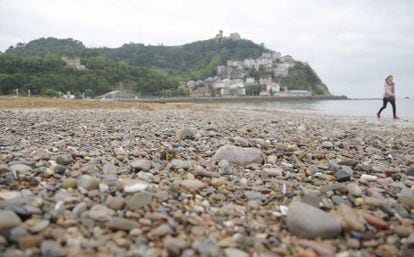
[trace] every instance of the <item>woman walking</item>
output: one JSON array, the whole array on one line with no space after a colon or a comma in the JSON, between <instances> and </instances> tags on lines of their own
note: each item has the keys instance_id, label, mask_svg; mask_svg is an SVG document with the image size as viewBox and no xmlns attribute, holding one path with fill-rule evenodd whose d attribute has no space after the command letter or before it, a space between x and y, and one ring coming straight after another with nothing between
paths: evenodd
<instances>
[{"instance_id":1,"label":"woman walking","mask_svg":"<svg viewBox=\"0 0 414 257\"><path fill-rule=\"evenodd\" d=\"M395 84L393 81L393 77L394 76L390 75L386 77L384 86L384 90L383 105L377 113L377 118L380 118L381 112L386 108L388 101L391 104L393 112L393 119L399 119L396 115L395 95Z\"/></svg>"}]
</instances>

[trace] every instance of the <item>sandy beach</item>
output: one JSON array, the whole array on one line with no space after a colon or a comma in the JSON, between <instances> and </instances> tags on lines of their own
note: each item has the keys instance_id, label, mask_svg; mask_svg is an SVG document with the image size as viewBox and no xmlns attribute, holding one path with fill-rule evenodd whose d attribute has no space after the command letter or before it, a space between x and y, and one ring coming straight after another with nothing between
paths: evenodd
<instances>
[{"instance_id":1,"label":"sandy beach","mask_svg":"<svg viewBox=\"0 0 414 257\"><path fill-rule=\"evenodd\" d=\"M297 112L225 109L187 104L147 104L75 101L47 101L40 99L32 101L0 99L0 256L198 256L259 257L296 256L304 257L323 256L414 256L414 125L410 122L316 115Z\"/></svg>"}]
</instances>

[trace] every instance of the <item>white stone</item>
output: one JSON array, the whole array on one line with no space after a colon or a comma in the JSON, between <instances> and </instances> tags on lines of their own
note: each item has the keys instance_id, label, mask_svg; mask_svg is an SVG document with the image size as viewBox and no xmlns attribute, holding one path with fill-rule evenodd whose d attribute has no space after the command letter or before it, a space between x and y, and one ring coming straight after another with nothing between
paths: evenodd
<instances>
[{"instance_id":1,"label":"white stone","mask_svg":"<svg viewBox=\"0 0 414 257\"><path fill-rule=\"evenodd\" d=\"M134 183L136 184L129 185L124 187L124 191L128 193L138 192L143 191L147 189L149 185L145 183Z\"/></svg>"}]
</instances>

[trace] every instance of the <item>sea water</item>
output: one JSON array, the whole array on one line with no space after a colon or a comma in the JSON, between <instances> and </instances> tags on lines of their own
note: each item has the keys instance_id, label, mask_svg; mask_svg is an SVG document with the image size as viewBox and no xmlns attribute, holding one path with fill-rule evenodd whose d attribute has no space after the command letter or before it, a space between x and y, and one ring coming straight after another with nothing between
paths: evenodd
<instances>
[{"instance_id":1,"label":"sea water","mask_svg":"<svg viewBox=\"0 0 414 257\"><path fill-rule=\"evenodd\" d=\"M229 103L221 103L222 107L232 108L253 109L276 110L287 110L314 113L345 116L354 116L372 118L376 118L376 114L381 107L383 103L382 99L359 99L355 100L294 100L272 101L245 102ZM414 121L414 99L396 98L397 116L404 120ZM382 119L392 119L392 107L389 102L386 109L382 111L381 116Z\"/></svg>"}]
</instances>

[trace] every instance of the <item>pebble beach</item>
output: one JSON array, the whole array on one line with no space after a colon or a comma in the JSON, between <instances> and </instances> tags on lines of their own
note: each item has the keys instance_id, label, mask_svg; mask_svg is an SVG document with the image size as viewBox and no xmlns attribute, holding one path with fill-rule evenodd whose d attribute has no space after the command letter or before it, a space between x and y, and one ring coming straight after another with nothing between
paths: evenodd
<instances>
[{"instance_id":1,"label":"pebble beach","mask_svg":"<svg viewBox=\"0 0 414 257\"><path fill-rule=\"evenodd\" d=\"M327 257L414 256L414 124L410 122L329 116L273 111L243 110L209 107L179 108L164 104L162 108L93 108L85 109L63 108L0 108L0 256L131 256L154 257L182 256L235 257L282 257L286 256L309 257L323 256Z\"/></svg>"}]
</instances>

